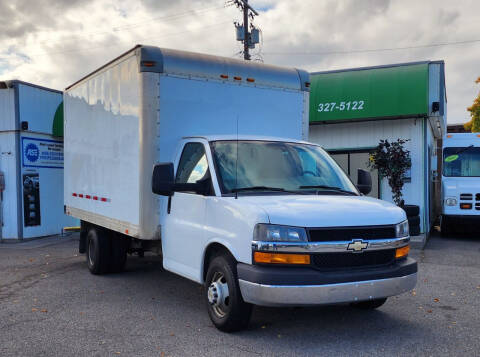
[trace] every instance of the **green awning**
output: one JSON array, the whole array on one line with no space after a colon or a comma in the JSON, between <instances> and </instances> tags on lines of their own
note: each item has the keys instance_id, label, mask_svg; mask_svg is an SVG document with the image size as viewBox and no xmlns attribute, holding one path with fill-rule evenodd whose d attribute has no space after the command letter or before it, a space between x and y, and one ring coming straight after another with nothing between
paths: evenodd
<instances>
[{"instance_id":1,"label":"green awning","mask_svg":"<svg viewBox=\"0 0 480 357\"><path fill-rule=\"evenodd\" d=\"M52 135L56 137L63 137L63 124L64 118L63 101L62 101L57 108L54 117L52 128Z\"/></svg>"},{"instance_id":2,"label":"green awning","mask_svg":"<svg viewBox=\"0 0 480 357\"><path fill-rule=\"evenodd\" d=\"M325 122L403 117L415 117L428 115L428 91L429 71L428 62L402 65L365 68L341 71L323 72L311 74L310 111L310 123Z\"/></svg>"}]
</instances>

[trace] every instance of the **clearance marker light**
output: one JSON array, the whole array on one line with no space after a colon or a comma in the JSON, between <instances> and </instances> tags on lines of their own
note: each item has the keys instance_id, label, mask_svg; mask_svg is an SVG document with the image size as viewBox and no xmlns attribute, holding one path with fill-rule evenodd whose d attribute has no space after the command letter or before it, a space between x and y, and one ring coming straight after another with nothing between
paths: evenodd
<instances>
[{"instance_id":1,"label":"clearance marker light","mask_svg":"<svg viewBox=\"0 0 480 357\"><path fill-rule=\"evenodd\" d=\"M235 79L233 80L241 80L242 78L243 77L236 76L232 77Z\"/></svg>"},{"instance_id":2,"label":"clearance marker light","mask_svg":"<svg viewBox=\"0 0 480 357\"><path fill-rule=\"evenodd\" d=\"M229 76L224 74L221 74L220 77L224 79L228 79Z\"/></svg>"},{"instance_id":3,"label":"clearance marker light","mask_svg":"<svg viewBox=\"0 0 480 357\"><path fill-rule=\"evenodd\" d=\"M142 61L142 65L146 67L154 67L156 64L156 62L154 61Z\"/></svg>"},{"instance_id":4,"label":"clearance marker light","mask_svg":"<svg viewBox=\"0 0 480 357\"><path fill-rule=\"evenodd\" d=\"M447 138L452 138L452 135L447 135Z\"/></svg>"},{"instance_id":5,"label":"clearance marker light","mask_svg":"<svg viewBox=\"0 0 480 357\"><path fill-rule=\"evenodd\" d=\"M249 82L255 82L255 79L253 78L247 78L246 81Z\"/></svg>"},{"instance_id":6,"label":"clearance marker light","mask_svg":"<svg viewBox=\"0 0 480 357\"><path fill-rule=\"evenodd\" d=\"M279 264L301 264L306 265L310 264L310 256L305 254L284 254L272 253L258 252L254 252L254 260L256 263Z\"/></svg>"}]
</instances>

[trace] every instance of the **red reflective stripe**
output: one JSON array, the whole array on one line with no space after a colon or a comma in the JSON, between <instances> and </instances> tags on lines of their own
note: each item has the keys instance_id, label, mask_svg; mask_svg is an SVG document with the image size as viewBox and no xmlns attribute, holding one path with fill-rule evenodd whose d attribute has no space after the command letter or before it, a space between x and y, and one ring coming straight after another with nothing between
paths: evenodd
<instances>
[{"instance_id":1,"label":"red reflective stripe","mask_svg":"<svg viewBox=\"0 0 480 357\"><path fill-rule=\"evenodd\" d=\"M82 194L77 195L81 198L83 198L85 196Z\"/></svg>"},{"instance_id":2,"label":"red reflective stripe","mask_svg":"<svg viewBox=\"0 0 480 357\"><path fill-rule=\"evenodd\" d=\"M72 193L72 196L77 197L77 193Z\"/></svg>"},{"instance_id":3,"label":"red reflective stripe","mask_svg":"<svg viewBox=\"0 0 480 357\"><path fill-rule=\"evenodd\" d=\"M97 196L93 196L93 200L98 200L98 197Z\"/></svg>"},{"instance_id":4,"label":"red reflective stripe","mask_svg":"<svg viewBox=\"0 0 480 357\"><path fill-rule=\"evenodd\" d=\"M101 200L103 202L107 202L107 198L102 197Z\"/></svg>"},{"instance_id":5,"label":"red reflective stripe","mask_svg":"<svg viewBox=\"0 0 480 357\"><path fill-rule=\"evenodd\" d=\"M86 199L90 199L92 197L90 195L86 195L85 197Z\"/></svg>"}]
</instances>

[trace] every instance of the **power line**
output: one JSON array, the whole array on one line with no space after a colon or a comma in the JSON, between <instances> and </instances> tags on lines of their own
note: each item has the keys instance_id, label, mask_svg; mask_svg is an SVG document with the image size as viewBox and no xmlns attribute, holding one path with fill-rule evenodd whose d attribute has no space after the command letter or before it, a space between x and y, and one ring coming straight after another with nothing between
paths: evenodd
<instances>
[{"instance_id":1,"label":"power line","mask_svg":"<svg viewBox=\"0 0 480 357\"><path fill-rule=\"evenodd\" d=\"M76 49L70 50L60 51L46 52L35 54L29 55L19 54L29 59L37 57L52 55L61 54L83 52L85 52L98 49L102 49L108 47L112 47L121 44L121 41L116 41L115 43L106 45L101 45L93 47ZM140 39L135 40L130 42L138 43L151 40L155 40L181 35L187 33L197 32L205 29L227 24L231 21L226 21L224 22L218 23L210 25L204 26L191 30L167 34L163 36L157 37L152 37ZM0 57L0 60L8 60L8 57Z\"/></svg>"},{"instance_id":2,"label":"power line","mask_svg":"<svg viewBox=\"0 0 480 357\"><path fill-rule=\"evenodd\" d=\"M132 23L113 27L109 30L77 34L73 34L66 37L66 39L71 39L88 38L86 37L105 35L115 33L121 31L129 30L143 26L155 21L161 21L166 22L175 21L183 17L187 16L196 15L218 10L227 8L232 5L224 4L226 5L212 7L201 9L196 9L174 14L156 17L147 19L141 22ZM41 41L35 43L38 44L42 44L53 43L49 40ZM65 41L65 37L60 41L52 42L57 43Z\"/></svg>"},{"instance_id":3,"label":"power line","mask_svg":"<svg viewBox=\"0 0 480 357\"><path fill-rule=\"evenodd\" d=\"M468 44L472 43L476 43L480 42L480 39L476 39L474 40L470 40L449 42L411 46L371 49L350 50L340 51L311 52L264 52L264 54L269 55L320 55L343 54L362 53L391 51L412 49L425 48L438 47L454 45Z\"/></svg>"}]
</instances>

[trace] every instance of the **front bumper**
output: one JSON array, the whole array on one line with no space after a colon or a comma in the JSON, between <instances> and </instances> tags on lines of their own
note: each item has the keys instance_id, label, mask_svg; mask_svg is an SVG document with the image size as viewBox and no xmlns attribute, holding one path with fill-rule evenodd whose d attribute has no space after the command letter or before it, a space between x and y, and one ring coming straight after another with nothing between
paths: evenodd
<instances>
[{"instance_id":1,"label":"front bumper","mask_svg":"<svg viewBox=\"0 0 480 357\"><path fill-rule=\"evenodd\" d=\"M249 303L265 306L293 306L316 305L364 301L397 295L409 291L415 287L417 279L417 264L411 257L392 266L372 269L328 272L305 268L275 267L267 267L243 264L238 264L237 268L241 293L244 300Z\"/></svg>"}]
</instances>

